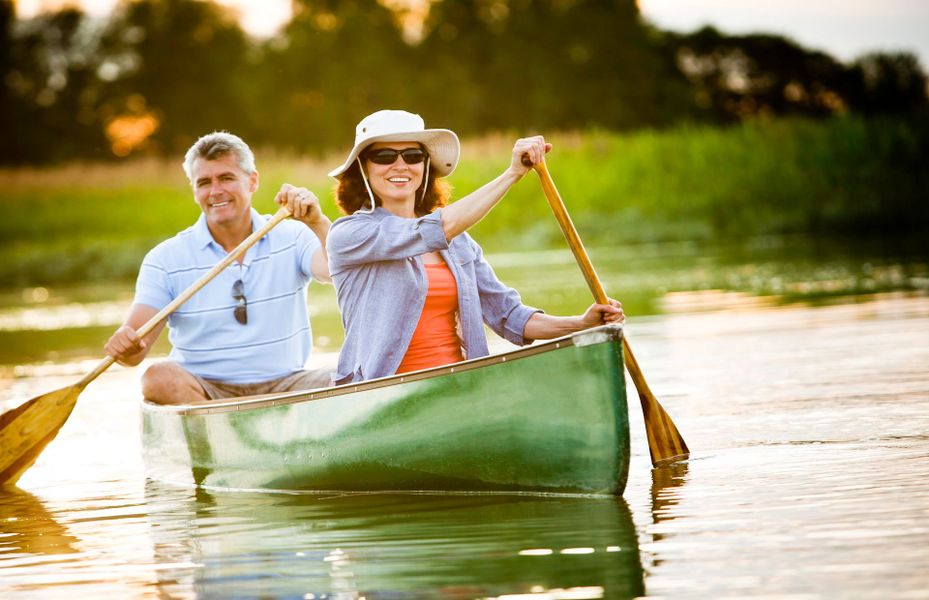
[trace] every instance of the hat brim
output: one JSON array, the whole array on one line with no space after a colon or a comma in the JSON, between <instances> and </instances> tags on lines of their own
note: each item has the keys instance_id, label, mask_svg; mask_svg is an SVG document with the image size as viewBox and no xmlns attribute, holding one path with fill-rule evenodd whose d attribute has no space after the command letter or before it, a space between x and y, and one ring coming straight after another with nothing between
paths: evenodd
<instances>
[{"instance_id":1,"label":"hat brim","mask_svg":"<svg viewBox=\"0 0 929 600\"><path fill-rule=\"evenodd\" d=\"M363 150L372 144L379 142L418 142L424 145L430 157L430 167L439 176L446 176L452 173L458 164L460 153L460 143L458 137L453 131L445 129L427 129L418 131L395 133L370 137L358 142L354 147L343 164L328 173L330 177L340 179Z\"/></svg>"}]
</instances>

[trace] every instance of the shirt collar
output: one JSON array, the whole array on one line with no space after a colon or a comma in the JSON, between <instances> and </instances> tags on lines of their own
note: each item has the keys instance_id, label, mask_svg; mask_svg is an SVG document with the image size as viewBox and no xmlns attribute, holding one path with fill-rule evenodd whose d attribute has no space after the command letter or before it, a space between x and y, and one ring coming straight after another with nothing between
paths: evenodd
<instances>
[{"instance_id":1,"label":"shirt collar","mask_svg":"<svg viewBox=\"0 0 929 600\"><path fill-rule=\"evenodd\" d=\"M391 213L382 207L377 205L373 211L361 210L355 212L354 215L359 215L368 216L373 218L377 220L381 220L389 216L393 216L393 213Z\"/></svg>"},{"instance_id":2,"label":"shirt collar","mask_svg":"<svg viewBox=\"0 0 929 600\"><path fill-rule=\"evenodd\" d=\"M193 228L194 238L198 248L202 250L207 248L211 244L222 250L221 246L216 242L209 230L207 223L205 214L201 212L199 217ZM251 231L253 232L266 222L267 218L262 217L252 206L251 211ZM258 242L260 243L267 239L266 235Z\"/></svg>"},{"instance_id":3,"label":"shirt collar","mask_svg":"<svg viewBox=\"0 0 929 600\"><path fill-rule=\"evenodd\" d=\"M366 216L379 221L387 218L396 216L391 212L380 206L377 206L372 212L364 211L357 211L351 216ZM441 212L441 208L437 208L431 213L418 217L411 217L411 219L423 219L435 214Z\"/></svg>"}]
</instances>

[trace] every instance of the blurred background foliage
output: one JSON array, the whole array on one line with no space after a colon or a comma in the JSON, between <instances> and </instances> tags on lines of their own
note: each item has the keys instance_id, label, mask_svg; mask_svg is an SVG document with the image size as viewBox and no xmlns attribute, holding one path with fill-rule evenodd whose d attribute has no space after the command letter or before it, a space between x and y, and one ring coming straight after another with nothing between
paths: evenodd
<instances>
[{"instance_id":1,"label":"blurred background foliage","mask_svg":"<svg viewBox=\"0 0 929 600\"><path fill-rule=\"evenodd\" d=\"M429 126L452 128L466 141L461 165L451 179L459 197L500 173L515 136L542 132L559 147L549 165L580 229L592 245L679 240L719 240L772 235L842 236L851 247L862 239L917 240L918 253L924 252L929 231L929 105L926 73L912 53L869 53L847 64L776 35L730 35L708 27L685 35L659 30L641 18L635 0L434 0L427 14L412 15L385 0L295 0L292 20L269 40L249 37L228 8L203 0L123 0L107 18L91 17L72 7L20 21L10 0L0 1L0 287L133 277L145 249L193 222L198 212L179 167L182 154L198 136L218 128L238 133L256 148L263 181L259 208L270 213L270 195L284 180L309 186L322 197L327 214L337 216L325 171L342 160L360 117L380 108L403 108L422 114ZM556 247L561 238L536 185L520 185L474 231L484 245L495 250Z\"/></svg>"},{"instance_id":2,"label":"blurred background foliage","mask_svg":"<svg viewBox=\"0 0 929 600\"><path fill-rule=\"evenodd\" d=\"M782 37L765 34L730 36L709 28L685 35L660 31L641 19L635 0L438 0L412 29L409 14L375 0L294 0L294 17L280 34L264 41L249 38L226 7L202 0L123 0L107 19L90 18L74 7L25 20L15 20L12 0L0 0L0 124L4 133L0 164L41 164L150 155L177 156L200 134L215 129L234 130L255 146L316 155L349 145L355 123L364 115L382 107L404 107L422 114L428 123L453 129L465 137L501 131L548 132L555 130L665 128L684 123L728 124L761 117L798 116L820 119L843 114L911 114L927 111L926 76L913 54L869 54L848 65Z\"/></svg>"}]
</instances>

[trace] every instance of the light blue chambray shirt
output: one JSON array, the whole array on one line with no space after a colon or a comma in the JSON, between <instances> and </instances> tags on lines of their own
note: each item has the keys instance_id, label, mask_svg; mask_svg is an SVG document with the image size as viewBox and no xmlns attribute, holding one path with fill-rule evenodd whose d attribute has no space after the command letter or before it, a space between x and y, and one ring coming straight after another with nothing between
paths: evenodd
<instances>
[{"instance_id":1,"label":"light blue chambray shirt","mask_svg":"<svg viewBox=\"0 0 929 600\"><path fill-rule=\"evenodd\" d=\"M304 368L310 354L311 332L307 312L307 286L311 276L311 258L321 244L315 234L302 223L288 220L279 224L247 251L242 265L235 262L217 276L168 318L169 338L173 347L170 358L190 372L207 379L233 383L255 383L283 377ZM137 278L135 302L160 310L227 255L226 251L214 240L203 214L195 224L153 248L145 257ZM239 279L243 280L249 320L245 326L234 319L233 283ZM252 209L252 231L260 227L270 218Z\"/></svg>"},{"instance_id":2,"label":"light blue chambray shirt","mask_svg":"<svg viewBox=\"0 0 929 600\"><path fill-rule=\"evenodd\" d=\"M335 286L345 332L345 340L333 379L338 383L371 379L394 374L404 357L424 306L428 281L420 254L438 250L450 268L458 287L460 337L465 359L475 358L489 354L483 323L509 341L521 345L532 342L523 338L525 323L539 310L522 304L518 293L500 282L483 256L480 246L465 232L447 243L441 222L441 209L418 219L401 218L378 206L372 214L360 212L335 220L326 241L330 272Z\"/></svg>"}]
</instances>

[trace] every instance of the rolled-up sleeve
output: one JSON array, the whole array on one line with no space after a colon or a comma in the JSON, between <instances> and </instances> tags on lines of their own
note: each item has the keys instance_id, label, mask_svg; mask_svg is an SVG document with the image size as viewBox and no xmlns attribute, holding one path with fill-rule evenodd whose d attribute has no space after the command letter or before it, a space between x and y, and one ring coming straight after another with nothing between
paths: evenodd
<instances>
[{"instance_id":1,"label":"rolled-up sleeve","mask_svg":"<svg viewBox=\"0 0 929 600\"><path fill-rule=\"evenodd\" d=\"M520 294L514 289L503 284L496 276L491 266L484 258L480 246L472 240L468 240L475 254L474 270L484 322L498 335L517 345L524 345L535 341L524 337L525 325L534 313L543 312L539 309L522 304Z\"/></svg>"},{"instance_id":2,"label":"rolled-up sleeve","mask_svg":"<svg viewBox=\"0 0 929 600\"><path fill-rule=\"evenodd\" d=\"M391 215L376 220L367 215L358 214L340 218L333 223L327 241L327 249L331 272L335 273L350 267L371 262L402 259L420 255L428 252L448 249L448 245L441 221L441 209L423 217L415 219L400 218Z\"/></svg>"}]
</instances>

